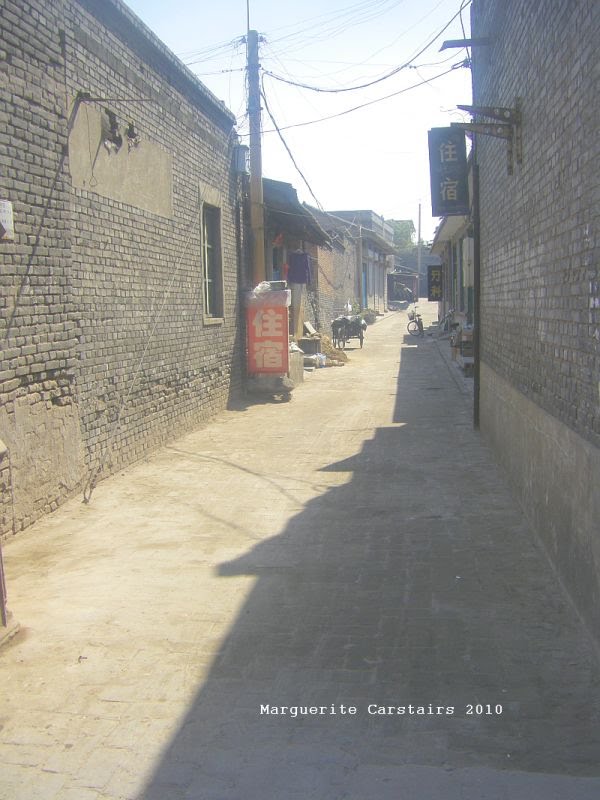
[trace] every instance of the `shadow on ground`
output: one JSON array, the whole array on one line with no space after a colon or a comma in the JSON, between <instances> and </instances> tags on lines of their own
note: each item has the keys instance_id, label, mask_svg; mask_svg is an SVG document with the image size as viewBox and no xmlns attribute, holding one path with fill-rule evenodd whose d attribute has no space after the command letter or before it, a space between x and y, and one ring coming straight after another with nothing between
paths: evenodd
<instances>
[{"instance_id":1,"label":"shadow on ground","mask_svg":"<svg viewBox=\"0 0 600 800\"><path fill-rule=\"evenodd\" d=\"M141 796L142 800L225 799L366 798L356 776L369 774L374 798L394 796L395 771L406 765L447 769L479 768L577 776L600 776L600 736L597 662L582 630L470 423L470 411L455 390L442 358L436 371L422 371L422 348L436 346L424 341L404 350L392 426L379 428L353 457L325 468L353 473L350 481L309 502L280 535L257 545L241 557L220 565L222 581L241 574L255 576L256 583L216 658L209 675ZM324 706L324 715L263 713L284 706ZM383 706L394 709L391 714L368 713ZM424 713L409 713L409 706L423 707ZM356 714L342 713L342 707L356 707Z\"/></svg>"}]
</instances>

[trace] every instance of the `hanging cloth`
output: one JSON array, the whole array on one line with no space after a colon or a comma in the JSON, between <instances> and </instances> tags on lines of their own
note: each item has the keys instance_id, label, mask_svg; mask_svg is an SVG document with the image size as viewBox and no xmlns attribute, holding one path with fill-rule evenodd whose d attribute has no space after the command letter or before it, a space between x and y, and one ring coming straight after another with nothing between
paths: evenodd
<instances>
[{"instance_id":1,"label":"hanging cloth","mask_svg":"<svg viewBox=\"0 0 600 800\"><path fill-rule=\"evenodd\" d=\"M304 284L309 284L311 281L310 258L309 253L303 252L293 252L288 254L288 260L289 266L287 279L289 283Z\"/></svg>"}]
</instances>

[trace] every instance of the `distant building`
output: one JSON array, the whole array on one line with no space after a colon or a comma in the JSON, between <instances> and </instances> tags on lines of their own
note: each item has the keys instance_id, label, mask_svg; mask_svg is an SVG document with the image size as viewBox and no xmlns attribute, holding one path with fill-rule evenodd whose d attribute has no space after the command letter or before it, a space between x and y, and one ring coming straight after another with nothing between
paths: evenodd
<instances>
[{"instance_id":1,"label":"distant building","mask_svg":"<svg viewBox=\"0 0 600 800\"><path fill-rule=\"evenodd\" d=\"M292 295L292 304L290 310L290 332L294 339L302 339L304 322L314 318L312 299L317 288L319 279L319 269L315 254L317 248L327 251L331 250L331 241L329 235L321 226L309 207L299 202L295 188L289 183L264 178L263 184L265 223L265 251L267 260L266 269L267 280L288 281ZM308 268L301 276L289 274L290 264L297 253L305 254Z\"/></svg>"},{"instance_id":2,"label":"distant building","mask_svg":"<svg viewBox=\"0 0 600 800\"><path fill-rule=\"evenodd\" d=\"M442 267L442 299L440 305L441 316L451 309L463 313L468 325L474 322L474 246L472 226L470 218L466 216L451 216L443 219L436 231L430 252L439 259Z\"/></svg>"},{"instance_id":3,"label":"distant building","mask_svg":"<svg viewBox=\"0 0 600 800\"><path fill-rule=\"evenodd\" d=\"M379 215L370 210L344 210L328 212L334 216L345 220L352 224L358 233L357 244L358 242L359 281L357 298L362 308L369 308L378 313L383 313L387 308L387 275L394 267L393 257L396 252L393 227Z\"/></svg>"},{"instance_id":4,"label":"distant building","mask_svg":"<svg viewBox=\"0 0 600 800\"><path fill-rule=\"evenodd\" d=\"M340 217L310 207L310 211L319 223L320 227L327 231L331 243L330 247L316 246L312 249L313 262L313 284L310 288L308 307L311 321L318 330L331 334L331 321L337 316L346 312L347 303L356 304L359 294L359 229Z\"/></svg>"},{"instance_id":5,"label":"distant building","mask_svg":"<svg viewBox=\"0 0 600 800\"><path fill-rule=\"evenodd\" d=\"M442 262L438 254L429 251L428 247L422 243L421 248L420 259L417 245L409 250L403 250L395 256L394 263L394 272L403 271L418 276L416 292L417 297L427 297L427 271L429 266L440 266Z\"/></svg>"}]
</instances>

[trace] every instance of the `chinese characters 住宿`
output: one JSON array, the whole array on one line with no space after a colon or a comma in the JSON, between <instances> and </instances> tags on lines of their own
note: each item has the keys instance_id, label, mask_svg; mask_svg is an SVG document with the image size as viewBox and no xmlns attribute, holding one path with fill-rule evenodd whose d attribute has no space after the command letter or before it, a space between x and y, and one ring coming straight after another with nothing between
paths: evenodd
<instances>
[{"instance_id":1,"label":"chinese characters \u4f4f\u5bbf","mask_svg":"<svg viewBox=\"0 0 600 800\"><path fill-rule=\"evenodd\" d=\"M248 321L248 348L249 370L252 374L265 373L274 373L283 374L288 372L288 332L287 307L260 307L251 309Z\"/></svg>"}]
</instances>

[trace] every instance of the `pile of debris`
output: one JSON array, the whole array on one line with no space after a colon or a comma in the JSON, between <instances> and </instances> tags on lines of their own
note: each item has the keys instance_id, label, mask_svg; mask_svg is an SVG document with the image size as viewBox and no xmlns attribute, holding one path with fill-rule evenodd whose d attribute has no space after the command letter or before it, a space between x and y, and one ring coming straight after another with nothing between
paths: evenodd
<instances>
[{"instance_id":1,"label":"pile of debris","mask_svg":"<svg viewBox=\"0 0 600 800\"><path fill-rule=\"evenodd\" d=\"M321 334L321 351L330 361L342 364L348 362L348 356L344 351L334 347L331 339L326 335Z\"/></svg>"},{"instance_id":2,"label":"pile of debris","mask_svg":"<svg viewBox=\"0 0 600 800\"><path fill-rule=\"evenodd\" d=\"M310 323L305 323L304 328L305 336L298 341L297 345L304 354L304 364L305 368L310 369L331 366L343 366L348 360L347 354L334 346L330 337L324 334L318 333Z\"/></svg>"}]
</instances>

